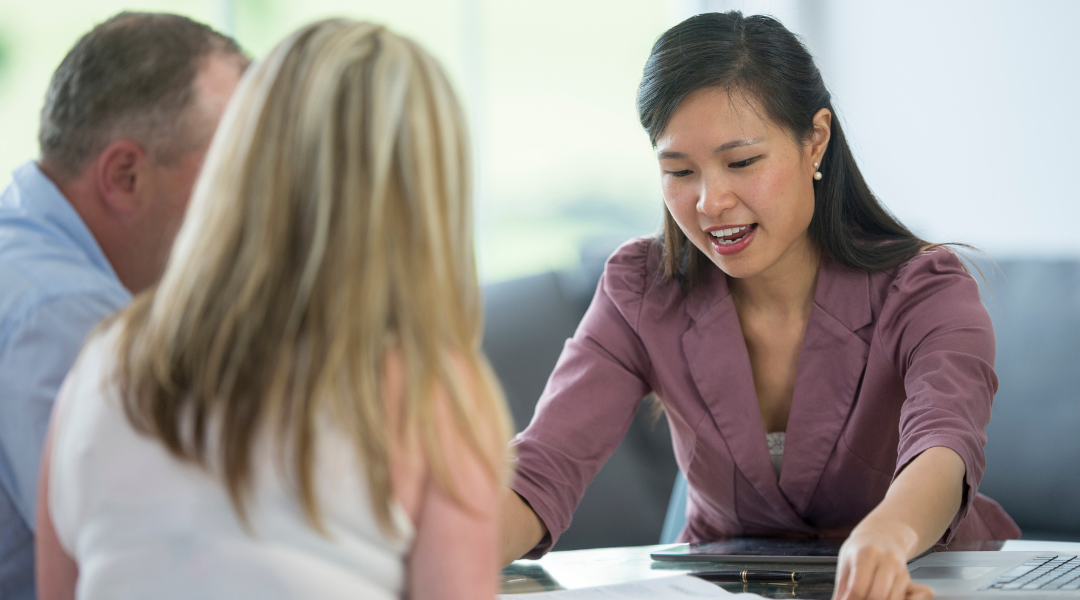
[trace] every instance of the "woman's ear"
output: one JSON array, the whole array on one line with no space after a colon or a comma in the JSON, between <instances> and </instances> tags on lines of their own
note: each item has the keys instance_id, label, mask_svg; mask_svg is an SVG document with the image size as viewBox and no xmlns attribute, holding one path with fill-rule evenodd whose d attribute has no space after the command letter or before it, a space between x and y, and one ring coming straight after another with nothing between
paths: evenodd
<instances>
[{"instance_id":1,"label":"woman's ear","mask_svg":"<svg viewBox=\"0 0 1080 600\"><path fill-rule=\"evenodd\" d=\"M811 163L821 163L831 136L831 126L832 114L830 110L826 108L822 108L813 116L813 131L809 146L810 154Z\"/></svg>"},{"instance_id":2,"label":"woman's ear","mask_svg":"<svg viewBox=\"0 0 1080 600\"><path fill-rule=\"evenodd\" d=\"M132 214L138 208L139 198L140 179L144 177L148 159L146 153L140 145L130 139L122 139L110 143L97 157L95 166L98 189L107 207L111 212L124 216Z\"/></svg>"}]
</instances>

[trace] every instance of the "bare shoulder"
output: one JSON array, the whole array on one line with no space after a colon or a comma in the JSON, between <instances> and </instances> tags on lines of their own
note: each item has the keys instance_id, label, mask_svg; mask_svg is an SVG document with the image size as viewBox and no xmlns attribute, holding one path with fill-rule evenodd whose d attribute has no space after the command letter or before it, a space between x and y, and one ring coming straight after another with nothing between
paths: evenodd
<instances>
[{"instance_id":1,"label":"bare shoulder","mask_svg":"<svg viewBox=\"0 0 1080 600\"><path fill-rule=\"evenodd\" d=\"M434 466L444 471L445 480L461 484L462 491L491 480L492 485L498 484L487 465L499 464L506 450L504 413L496 409L501 397L489 398L492 391L485 389L485 380L494 380L472 368L464 356L450 352L446 357L448 382L435 377L427 399L412 409L427 411L431 414L416 414L411 420L406 416L407 368L402 353L396 350L388 353L385 360L383 390L385 407L390 434L390 450L391 482L395 495L414 519L422 508L424 491L434 480L432 454L437 453L441 464ZM481 372L488 367L481 364Z\"/></svg>"},{"instance_id":2,"label":"bare shoulder","mask_svg":"<svg viewBox=\"0 0 1080 600\"><path fill-rule=\"evenodd\" d=\"M496 379L485 359L480 355L472 362L460 353L450 352L448 358L450 369L451 385L456 385L457 393L452 395L445 382L437 381L433 389L433 406L437 419L440 442L444 445L444 450L454 452L480 452L482 461L495 461L505 452L506 438L506 413L502 406L501 392L497 387Z\"/></svg>"},{"instance_id":3,"label":"bare shoulder","mask_svg":"<svg viewBox=\"0 0 1080 600\"><path fill-rule=\"evenodd\" d=\"M383 378L381 387L383 406L386 416L389 462L389 475L392 495L400 502L413 523L418 522L422 501L423 485L427 475L427 467L419 441L413 436L406 435L403 426L404 417L405 367L400 351L392 350L386 356L383 367Z\"/></svg>"}]
</instances>

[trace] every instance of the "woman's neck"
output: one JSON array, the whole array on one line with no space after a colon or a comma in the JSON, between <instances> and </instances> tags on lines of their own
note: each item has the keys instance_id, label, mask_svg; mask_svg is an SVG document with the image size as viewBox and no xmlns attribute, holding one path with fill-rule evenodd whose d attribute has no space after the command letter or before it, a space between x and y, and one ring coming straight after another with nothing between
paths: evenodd
<instances>
[{"instance_id":1,"label":"woman's neck","mask_svg":"<svg viewBox=\"0 0 1080 600\"><path fill-rule=\"evenodd\" d=\"M820 254L806 236L795 244L775 263L764 271L752 277L736 279L728 277L728 282L736 307L740 313L749 310L758 313L768 313L782 317L807 317L812 307L820 263Z\"/></svg>"}]
</instances>

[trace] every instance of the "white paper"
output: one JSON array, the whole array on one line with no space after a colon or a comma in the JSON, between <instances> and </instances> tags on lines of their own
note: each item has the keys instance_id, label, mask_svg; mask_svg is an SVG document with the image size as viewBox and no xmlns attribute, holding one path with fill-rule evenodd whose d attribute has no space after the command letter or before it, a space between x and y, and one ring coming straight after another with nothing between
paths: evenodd
<instances>
[{"instance_id":1,"label":"white paper","mask_svg":"<svg viewBox=\"0 0 1080 600\"><path fill-rule=\"evenodd\" d=\"M699 578L686 575L680 575L641 581L578 589L553 591L528 594L506 594L497 596L497 600L595 600L688 599L722 598L736 595ZM738 594L742 596L756 596L748 594Z\"/></svg>"}]
</instances>

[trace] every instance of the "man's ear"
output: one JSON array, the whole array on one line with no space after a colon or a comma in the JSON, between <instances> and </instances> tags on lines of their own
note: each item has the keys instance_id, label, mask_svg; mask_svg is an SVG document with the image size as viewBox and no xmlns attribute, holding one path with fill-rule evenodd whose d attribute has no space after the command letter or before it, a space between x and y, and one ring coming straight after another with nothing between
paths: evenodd
<instances>
[{"instance_id":1,"label":"man's ear","mask_svg":"<svg viewBox=\"0 0 1080 600\"><path fill-rule=\"evenodd\" d=\"M144 149L133 140L122 139L110 143L98 156L95 162L96 179L99 192L110 210L121 215L130 215L138 208L140 184L146 185L140 180L146 176L146 167L149 159Z\"/></svg>"}]
</instances>

